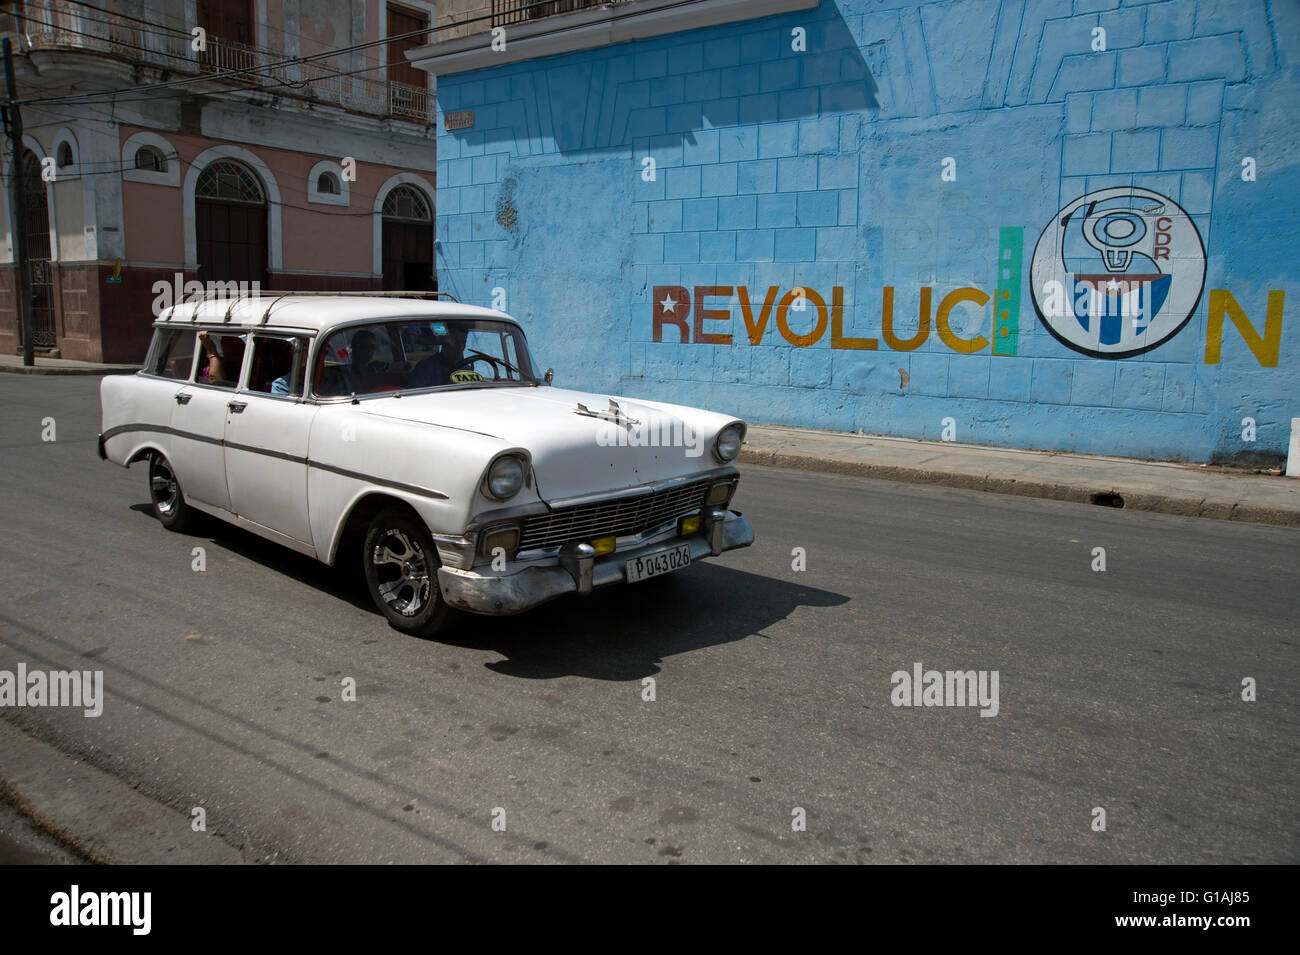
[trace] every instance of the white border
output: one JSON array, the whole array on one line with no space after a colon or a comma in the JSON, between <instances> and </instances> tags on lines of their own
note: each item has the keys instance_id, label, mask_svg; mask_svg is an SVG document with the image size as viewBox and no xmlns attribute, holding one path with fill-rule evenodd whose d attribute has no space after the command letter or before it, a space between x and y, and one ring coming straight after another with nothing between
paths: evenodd
<instances>
[{"instance_id":1,"label":"white border","mask_svg":"<svg viewBox=\"0 0 1300 955\"><path fill-rule=\"evenodd\" d=\"M167 139L153 132L140 131L133 134L124 141L122 148L122 176L123 180L174 187L180 187L180 171L181 161L176 149ZM167 161L167 168L162 172L135 168L135 154L141 146L151 146L159 150Z\"/></svg>"},{"instance_id":2,"label":"white border","mask_svg":"<svg viewBox=\"0 0 1300 955\"><path fill-rule=\"evenodd\" d=\"M389 192L398 185L411 185L421 190L429 203L431 216L430 229L434 233L436 222L435 190L432 184L422 177L414 173L404 172L390 177L377 192L373 209L372 256L373 275L382 275L382 206ZM434 268L436 269L436 246ZM432 238L436 239L436 232Z\"/></svg>"},{"instance_id":3,"label":"white border","mask_svg":"<svg viewBox=\"0 0 1300 955\"><path fill-rule=\"evenodd\" d=\"M183 221L186 269L198 269L197 248L195 194L197 180L201 172L214 161L225 158L234 159L246 164L259 174L267 193L268 221L268 271L283 271L281 211L281 195L275 179L265 162L252 153L238 146L224 144L211 147L198 154L189 164L183 187Z\"/></svg>"},{"instance_id":4,"label":"white border","mask_svg":"<svg viewBox=\"0 0 1300 955\"><path fill-rule=\"evenodd\" d=\"M350 183L344 176L340 164L329 160L322 160L314 165L309 172L307 182L307 199L309 203L347 207L350 205ZM328 172L334 175L339 184L340 191L337 195L318 192L317 183L320 174Z\"/></svg>"}]
</instances>

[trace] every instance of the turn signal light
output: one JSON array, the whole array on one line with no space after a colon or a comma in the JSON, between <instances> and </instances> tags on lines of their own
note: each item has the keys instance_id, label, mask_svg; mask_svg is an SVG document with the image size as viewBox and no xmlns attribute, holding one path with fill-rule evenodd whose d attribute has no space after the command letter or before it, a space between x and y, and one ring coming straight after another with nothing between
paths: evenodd
<instances>
[{"instance_id":1,"label":"turn signal light","mask_svg":"<svg viewBox=\"0 0 1300 955\"><path fill-rule=\"evenodd\" d=\"M701 524L701 517L698 515L683 517L679 522L678 532L680 536L685 536L696 533L700 530Z\"/></svg>"},{"instance_id":2,"label":"turn signal light","mask_svg":"<svg viewBox=\"0 0 1300 955\"><path fill-rule=\"evenodd\" d=\"M595 539L590 542L595 551L595 556L600 557L614 552L616 548L616 536L611 535L604 537Z\"/></svg>"},{"instance_id":3,"label":"turn signal light","mask_svg":"<svg viewBox=\"0 0 1300 955\"><path fill-rule=\"evenodd\" d=\"M503 549L508 559L513 559L518 548L519 542L519 529L515 527L491 531L482 537L480 548L482 553L487 556L494 556L497 548Z\"/></svg>"},{"instance_id":4,"label":"turn signal light","mask_svg":"<svg viewBox=\"0 0 1300 955\"><path fill-rule=\"evenodd\" d=\"M724 482L712 486L706 499L706 505L711 506L725 503L728 499L731 493L733 486L731 482Z\"/></svg>"}]
</instances>

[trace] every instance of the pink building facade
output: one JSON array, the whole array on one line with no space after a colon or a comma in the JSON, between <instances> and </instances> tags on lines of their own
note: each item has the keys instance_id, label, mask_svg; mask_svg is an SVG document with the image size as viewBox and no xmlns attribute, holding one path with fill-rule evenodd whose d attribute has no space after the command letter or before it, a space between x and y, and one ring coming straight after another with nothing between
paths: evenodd
<instances>
[{"instance_id":1,"label":"pink building facade","mask_svg":"<svg viewBox=\"0 0 1300 955\"><path fill-rule=\"evenodd\" d=\"M26 252L34 305L33 342L37 349L83 360L130 363L143 357L158 306L195 281L220 289L255 281L262 290L430 289L436 287L433 246L435 148L432 93L426 75L407 66L403 51L422 42L434 18L433 4L291 0L141 0L107 3L35 0L0 20L13 48L25 132L22 177L26 209L23 223L15 222L8 192L0 199L0 349L10 353L22 345L15 264L19 244ZM13 164L5 151L6 180Z\"/></svg>"}]
</instances>

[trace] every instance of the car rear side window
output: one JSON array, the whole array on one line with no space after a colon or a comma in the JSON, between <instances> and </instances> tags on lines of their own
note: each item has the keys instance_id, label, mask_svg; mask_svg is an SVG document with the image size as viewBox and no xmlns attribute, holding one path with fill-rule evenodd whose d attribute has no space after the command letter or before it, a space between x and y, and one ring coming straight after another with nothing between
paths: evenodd
<instances>
[{"instance_id":1,"label":"car rear side window","mask_svg":"<svg viewBox=\"0 0 1300 955\"><path fill-rule=\"evenodd\" d=\"M278 396L291 397L301 397L306 365L307 340L300 337L255 335L253 339L253 354L248 383L249 390Z\"/></svg>"},{"instance_id":2,"label":"car rear side window","mask_svg":"<svg viewBox=\"0 0 1300 955\"><path fill-rule=\"evenodd\" d=\"M202 333L206 342L204 353L200 355L199 368L196 380L203 383L226 388L234 388L239 381L245 355L247 334L233 334L217 331L206 331Z\"/></svg>"},{"instance_id":3,"label":"car rear side window","mask_svg":"<svg viewBox=\"0 0 1300 955\"><path fill-rule=\"evenodd\" d=\"M189 380L192 372L196 333L188 329L159 329L158 336L153 359L149 368L150 373L175 380Z\"/></svg>"}]
</instances>

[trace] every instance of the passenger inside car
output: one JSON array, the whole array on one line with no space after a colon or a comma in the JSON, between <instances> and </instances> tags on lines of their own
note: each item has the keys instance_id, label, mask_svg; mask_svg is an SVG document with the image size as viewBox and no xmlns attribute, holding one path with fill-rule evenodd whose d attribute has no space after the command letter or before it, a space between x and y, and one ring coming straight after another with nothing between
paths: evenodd
<instances>
[{"instance_id":1,"label":"passenger inside car","mask_svg":"<svg viewBox=\"0 0 1300 955\"><path fill-rule=\"evenodd\" d=\"M198 332L198 339L206 357L206 364L200 370L196 380L205 383L226 387L234 387L239 377L243 359L245 336L224 335L220 336L212 336L206 329Z\"/></svg>"},{"instance_id":2,"label":"passenger inside car","mask_svg":"<svg viewBox=\"0 0 1300 955\"><path fill-rule=\"evenodd\" d=\"M273 338L257 336L254 342L253 364L249 378L249 386L251 390L285 396L290 395L290 388L294 349L291 341L281 338Z\"/></svg>"},{"instance_id":3,"label":"passenger inside car","mask_svg":"<svg viewBox=\"0 0 1300 955\"><path fill-rule=\"evenodd\" d=\"M339 336L335 336L322 351L320 377L317 393L323 396L339 396L351 394L365 394L377 389L380 383L379 378L386 370L386 363L374 361L377 350L377 340L374 330L363 328L352 334L350 345L343 347ZM347 365L337 363L339 359L347 360Z\"/></svg>"}]
</instances>

